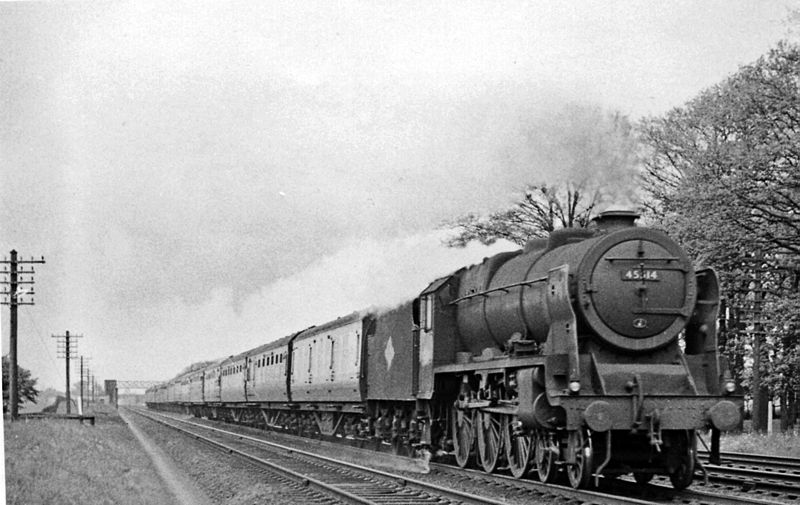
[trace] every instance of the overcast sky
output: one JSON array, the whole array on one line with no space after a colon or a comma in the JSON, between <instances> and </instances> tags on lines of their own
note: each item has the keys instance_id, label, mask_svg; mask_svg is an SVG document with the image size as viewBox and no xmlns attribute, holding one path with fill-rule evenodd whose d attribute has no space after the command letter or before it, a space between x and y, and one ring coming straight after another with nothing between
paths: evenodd
<instances>
[{"instance_id":1,"label":"overcast sky","mask_svg":"<svg viewBox=\"0 0 800 505\"><path fill-rule=\"evenodd\" d=\"M57 360L54 334L83 333L79 346L99 379L158 380L170 377L190 362L232 354L364 307L392 305L417 294L432 279L509 246L443 249L439 223L469 211L483 212L507 205L525 184L560 176L559 150L535 141L537 131L562 136L564 111L576 106L621 112L634 119L678 106L791 35L786 18L795 1L499 2L168 2L0 3L0 257L15 248L25 257L44 255L47 263L37 267L36 306L19 308L19 362L46 386L63 387L63 360ZM8 349L8 310L2 307L3 353Z\"/></svg>"}]
</instances>

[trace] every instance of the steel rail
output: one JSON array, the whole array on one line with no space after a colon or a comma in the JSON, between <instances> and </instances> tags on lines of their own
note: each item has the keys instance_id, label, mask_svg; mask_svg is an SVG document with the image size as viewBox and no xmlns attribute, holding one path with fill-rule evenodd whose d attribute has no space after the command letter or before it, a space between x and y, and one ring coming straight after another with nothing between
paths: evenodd
<instances>
[{"instance_id":1,"label":"steel rail","mask_svg":"<svg viewBox=\"0 0 800 505\"><path fill-rule=\"evenodd\" d=\"M796 473L772 471L773 470L759 470L728 465L717 465L705 464L704 467L711 473L716 472L725 474L729 474L748 477L755 479L770 481L778 481L790 483L800 484L800 474ZM800 491L800 487L795 486L796 491Z\"/></svg>"},{"instance_id":2,"label":"steel rail","mask_svg":"<svg viewBox=\"0 0 800 505\"><path fill-rule=\"evenodd\" d=\"M771 467L780 467L796 469L800 472L800 458L785 456L776 456L752 453L725 452L721 452L721 465L732 464L750 464ZM709 453L705 451L699 451L698 455L702 457L706 460L709 458Z\"/></svg>"},{"instance_id":3,"label":"steel rail","mask_svg":"<svg viewBox=\"0 0 800 505\"><path fill-rule=\"evenodd\" d=\"M794 495L800 495L800 475L791 473L757 470L732 466L719 466L706 464L705 467L708 472L709 481L738 485L744 489L755 490L771 490Z\"/></svg>"}]
</instances>

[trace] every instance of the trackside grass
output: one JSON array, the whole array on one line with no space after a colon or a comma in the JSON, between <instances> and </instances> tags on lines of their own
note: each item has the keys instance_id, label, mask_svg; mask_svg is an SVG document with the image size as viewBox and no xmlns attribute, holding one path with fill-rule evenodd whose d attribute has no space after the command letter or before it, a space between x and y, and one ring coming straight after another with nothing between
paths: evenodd
<instances>
[{"instance_id":1,"label":"trackside grass","mask_svg":"<svg viewBox=\"0 0 800 505\"><path fill-rule=\"evenodd\" d=\"M109 505L170 504L172 497L153 468L150 459L143 451L129 429L116 414L98 415L96 426L84 425L74 420L33 420L4 423L6 486L7 504L54 504Z\"/></svg>"},{"instance_id":2,"label":"trackside grass","mask_svg":"<svg viewBox=\"0 0 800 505\"><path fill-rule=\"evenodd\" d=\"M778 456L786 456L800 458L800 433L793 431L789 431L785 433L775 432L769 435L756 433L723 434L720 443L722 451L760 454Z\"/></svg>"}]
</instances>

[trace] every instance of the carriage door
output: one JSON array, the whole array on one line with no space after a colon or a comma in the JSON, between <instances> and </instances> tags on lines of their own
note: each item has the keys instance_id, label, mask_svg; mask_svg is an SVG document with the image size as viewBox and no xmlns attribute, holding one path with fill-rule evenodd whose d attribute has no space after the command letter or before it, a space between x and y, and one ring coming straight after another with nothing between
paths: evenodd
<instances>
[{"instance_id":1,"label":"carriage door","mask_svg":"<svg viewBox=\"0 0 800 505\"><path fill-rule=\"evenodd\" d=\"M251 358L247 357L245 359L245 383L244 390L245 401L248 401L248 396L254 396L255 375L254 362Z\"/></svg>"}]
</instances>

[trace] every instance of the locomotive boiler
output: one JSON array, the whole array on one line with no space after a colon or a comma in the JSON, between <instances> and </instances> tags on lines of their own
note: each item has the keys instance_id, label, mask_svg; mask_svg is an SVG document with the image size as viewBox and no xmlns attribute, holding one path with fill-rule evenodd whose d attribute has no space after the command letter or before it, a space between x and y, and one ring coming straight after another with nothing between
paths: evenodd
<instances>
[{"instance_id":1,"label":"locomotive boiler","mask_svg":"<svg viewBox=\"0 0 800 505\"><path fill-rule=\"evenodd\" d=\"M589 228L557 230L546 239L532 239L523 250L498 254L433 281L416 298L387 311L362 311L276 339L243 353L195 367L148 392L146 402L152 407L336 440L351 440L404 454L427 452L436 456L452 455L459 466L477 465L488 473L506 467L516 478L533 475L549 483L565 475L573 487L586 487L601 477L632 473L640 483L657 474L668 475L676 489L690 485L697 467L697 431L731 429L739 425L742 400L717 349L716 324L719 301L717 277L712 269L696 270L679 245L661 231L635 226L636 213L616 211L601 214Z\"/></svg>"}]
</instances>

